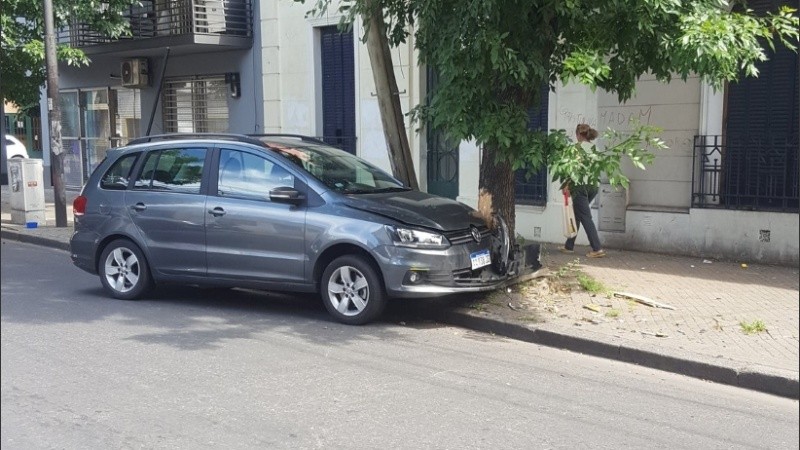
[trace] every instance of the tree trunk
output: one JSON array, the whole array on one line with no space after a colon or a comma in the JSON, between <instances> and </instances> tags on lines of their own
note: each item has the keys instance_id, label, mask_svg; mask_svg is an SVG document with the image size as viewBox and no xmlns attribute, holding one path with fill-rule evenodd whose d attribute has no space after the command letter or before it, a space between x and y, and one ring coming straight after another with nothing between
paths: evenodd
<instances>
[{"instance_id":1,"label":"tree trunk","mask_svg":"<svg viewBox=\"0 0 800 450\"><path fill-rule=\"evenodd\" d=\"M509 234L513 242L515 238L515 178L511 163L507 161L496 162L495 157L497 151L496 147L487 144L483 149L480 167L479 182L479 196L478 209L483 217L491 224L491 214L497 214L504 219L509 229Z\"/></svg>"},{"instance_id":2,"label":"tree trunk","mask_svg":"<svg viewBox=\"0 0 800 450\"><path fill-rule=\"evenodd\" d=\"M394 176L408 186L415 190L419 189L405 127L389 45L385 32L385 25L383 17L383 11L380 7L380 3L373 0L367 0L366 4L370 12L369 27L366 46L368 50L375 83L377 96L384 133L389 149L390 160Z\"/></svg>"}]
</instances>

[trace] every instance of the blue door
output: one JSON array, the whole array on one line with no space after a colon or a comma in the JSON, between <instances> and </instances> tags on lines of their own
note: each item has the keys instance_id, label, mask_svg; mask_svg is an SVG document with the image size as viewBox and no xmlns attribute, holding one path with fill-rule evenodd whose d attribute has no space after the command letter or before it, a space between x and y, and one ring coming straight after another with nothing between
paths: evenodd
<instances>
[{"instance_id":1,"label":"blue door","mask_svg":"<svg viewBox=\"0 0 800 450\"><path fill-rule=\"evenodd\" d=\"M354 59L354 44L352 31L341 34L336 25L320 28L321 50L322 103L323 140L329 144L354 154L356 150Z\"/></svg>"}]
</instances>

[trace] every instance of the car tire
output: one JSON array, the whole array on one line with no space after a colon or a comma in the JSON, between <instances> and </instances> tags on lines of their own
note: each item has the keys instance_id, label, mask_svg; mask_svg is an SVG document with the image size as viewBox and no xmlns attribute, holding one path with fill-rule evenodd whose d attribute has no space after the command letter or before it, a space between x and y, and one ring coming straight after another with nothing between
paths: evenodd
<instances>
[{"instance_id":1,"label":"car tire","mask_svg":"<svg viewBox=\"0 0 800 450\"><path fill-rule=\"evenodd\" d=\"M382 281L374 267L362 257L355 255L346 255L335 259L327 267L323 273L320 282L321 297L326 308L336 320L346 324L359 325L367 323L375 319L383 312L387 301Z\"/></svg>"},{"instance_id":2,"label":"car tire","mask_svg":"<svg viewBox=\"0 0 800 450\"><path fill-rule=\"evenodd\" d=\"M134 300L140 298L151 289L153 284L148 265L143 253L136 244L126 239L117 239L108 244L102 252L98 265L98 270L103 286L114 298L126 300Z\"/></svg>"}]
</instances>

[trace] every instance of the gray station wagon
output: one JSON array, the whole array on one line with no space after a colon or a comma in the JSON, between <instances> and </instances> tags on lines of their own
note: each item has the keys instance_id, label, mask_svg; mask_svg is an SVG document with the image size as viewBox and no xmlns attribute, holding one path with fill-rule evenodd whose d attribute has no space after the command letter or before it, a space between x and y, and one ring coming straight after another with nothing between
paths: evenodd
<instances>
[{"instance_id":1,"label":"gray station wagon","mask_svg":"<svg viewBox=\"0 0 800 450\"><path fill-rule=\"evenodd\" d=\"M428 297L496 288L520 273L522 252L510 241L505 223L496 219L492 228L471 208L459 202L410 189L388 174L356 156L309 137L286 135L175 134L139 138L124 147L110 150L74 202L75 230L70 242L72 261L80 268L99 276L104 287L115 299L138 299L156 283L176 283L298 292L319 292L328 311L339 321L350 324L363 324L378 317L390 297Z\"/></svg>"}]
</instances>

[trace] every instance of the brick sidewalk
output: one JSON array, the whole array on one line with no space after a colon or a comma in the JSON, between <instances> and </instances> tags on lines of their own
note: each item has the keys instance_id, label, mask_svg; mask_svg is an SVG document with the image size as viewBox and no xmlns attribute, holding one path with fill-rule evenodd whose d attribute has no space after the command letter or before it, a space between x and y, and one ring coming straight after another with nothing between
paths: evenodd
<instances>
[{"instance_id":1,"label":"brick sidewalk","mask_svg":"<svg viewBox=\"0 0 800 450\"><path fill-rule=\"evenodd\" d=\"M672 310L651 307L619 298L592 297L586 292L572 293L572 302L564 302L561 314L548 317L548 323L562 327L580 327L608 337L706 355L713 358L723 358L749 365L760 365L797 372L800 368L799 358L798 319L800 312L798 297L800 286L797 268L747 264L746 268L739 262L714 261L688 257L663 255L626 251L609 250L609 257L601 259L580 258L580 270L614 290L641 295L676 308ZM546 265L553 270L575 260L575 256L558 253L554 244L542 254ZM764 321L767 332L747 334L741 329L740 322L752 323L757 320ZM587 304L602 304L600 313L595 313L583 307ZM605 313L613 309L620 314L613 318Z\"/></svg>"}]
</instances>

